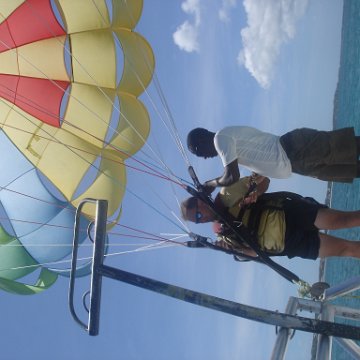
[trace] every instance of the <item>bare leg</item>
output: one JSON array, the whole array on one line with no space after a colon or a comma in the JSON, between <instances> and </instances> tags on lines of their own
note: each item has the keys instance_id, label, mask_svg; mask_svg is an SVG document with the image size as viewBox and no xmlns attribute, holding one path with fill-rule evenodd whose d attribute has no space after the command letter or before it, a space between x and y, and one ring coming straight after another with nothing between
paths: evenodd
<instances>
[{"instance_id":1,"label":"bare leg","mask_svg":"<svg viewBox=\"0 0 360 360\"><path fill-rule=\"evenodd\" d=\"M360 226L360 211L343 211L326 208L322 208L318 210L317 216L315 220L315 226L319 229L323 229L331 230L347 228L355 227Z\"/></svg>"},{"instance_id":2,"label":"bare leg","mask_svg":"<svg viewBox=\"0 0 360 360\"><path fill-rule=\"evenodd\" d=\"M327 234L319 233L320 238L320 242L319 257L321 258L334 256L347 257L351 257L360 258L360 241L350 241L332 236Z\"/></svg>"}]
</instances>

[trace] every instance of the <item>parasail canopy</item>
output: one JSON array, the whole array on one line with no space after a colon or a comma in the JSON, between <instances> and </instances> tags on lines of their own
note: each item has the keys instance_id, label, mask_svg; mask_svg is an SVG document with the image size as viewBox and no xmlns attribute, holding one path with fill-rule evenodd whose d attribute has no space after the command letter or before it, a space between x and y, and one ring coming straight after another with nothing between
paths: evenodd
<instances>
[{"instance_id":1,"label":"parasail canopy","mask_svg":"<svg viewBox=\"0 0 360 360\"><path fill-rule=\"evenodd\" d=\"M73 210L83 198L89 197L109 200L109 216L114 224L121 214L121 205L126 186L126 169L123 162L138 151L145 143L150 131L150 122L147 110L138 98L150 83L154 69L154 55L148 42L134 30L141 16L142 0L123 1L97 0L91 1L55 0L0 1L0 127L2 131L0 138L0 147L8 156L1 159L1 168L7 170L0 176L1 226L0 230L1 238L0 259L12 259L1 263L3 268L46 263L58 260L69 254L71 249L73 218ZM12 280L22 277L35 269L30 267L25 271L0 271L0 278ZM93 208L89 205L84 211L87 218L92 218ZM49 225L61 226L63 230L54 232ZM23 245L16 247L6 246L15 242ZM22 224L13 219L22 219Z\"/></svg>"}]
</instances>

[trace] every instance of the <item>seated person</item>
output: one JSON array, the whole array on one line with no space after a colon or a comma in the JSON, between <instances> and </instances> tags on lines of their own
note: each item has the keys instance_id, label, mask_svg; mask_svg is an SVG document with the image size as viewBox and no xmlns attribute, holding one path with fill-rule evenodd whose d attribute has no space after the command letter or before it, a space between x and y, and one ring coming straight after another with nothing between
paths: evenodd
<instances>
[{"instance_id":1,"label":"seated person","mask_svg":"<svg viewBox=\"0 0 360 360\"><path fill-rule=\"evenodd\" d=\"M343 211L331 209L317 202L311 198L306 198L297 194L284 192L264 194L269 184L269 178L257 177L258 191L246 195L249 185L249 178L243 178L231 186L221 189L215 200L215 204L218 210L216 213L204 202L192 196L181 203L182 218L196 223L215 222L218 235L218 245L239 251L250 256L256 256L256 254L247 244L241 243L233 233L221 225L221 214L228 214L235 225L242 224L257 235L258 246L269 255L276 256L300 257L308 259L314 259L335 256L344 256L360 258L360 242L350 241L332 236L328 234L321 233L320 230L332 230L360 226L360 211Z\"/></svg>"}]
</instances>

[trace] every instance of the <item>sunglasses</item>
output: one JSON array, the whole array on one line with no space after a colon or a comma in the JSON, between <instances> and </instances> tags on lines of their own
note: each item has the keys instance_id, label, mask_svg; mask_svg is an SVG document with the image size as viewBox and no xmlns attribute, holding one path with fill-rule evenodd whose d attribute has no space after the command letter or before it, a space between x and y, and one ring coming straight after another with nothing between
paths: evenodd
<instances>
[{"instance_id":1,"label":"sunglasses","mask_svg":"<svg viewBox=\"0 0 360 360\"><path fill-rule=\"evenodd\" d=\"M196 200L195 215L195 223L198 224L200 220L201 220L203 216L201 212L199 211L198 207L198 203Z\"/></svg>"}]
</instances>

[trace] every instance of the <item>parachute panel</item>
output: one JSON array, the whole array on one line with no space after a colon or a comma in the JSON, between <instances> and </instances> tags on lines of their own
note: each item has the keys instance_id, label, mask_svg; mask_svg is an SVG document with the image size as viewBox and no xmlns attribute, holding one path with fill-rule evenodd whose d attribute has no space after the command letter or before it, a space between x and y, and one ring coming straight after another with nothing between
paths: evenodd
<instances>
[{"instance_id":1,"label":"parachute panel","mask_svg":"<svg viewBox=\"0 0 360 360\"><path fill-rule=\"evenodd\" d=\"M118 27L124 28L133 29L136 25L140 19L143 7L143 0L134 0L130 2L125 0L118 1L112 0L113 14L113 19L112 23L114 28L120 28Z\"/></svg>"},{"instance_id":2,"label":"parachute panel","mask_svg":"<svg viewBox=\"0 0 360 360\"><path fill-rule=\"evenodd\" d=\"M115 148L121 150L121 156L125 159L133 155L143 146L146 141L150 131L150 121L148 113L145 107L140 100L133 96L123 93L119 93L120 104L121 108L121 115L120 120L116 134L109 145L105 148L112 150Z\"/></svg>"},{"instance_id":3,"label":"parachute panel","mask_svg":"<svg viewBox=\"0 0 360 360\"><path fill-rule=\"evenodd\" d=\"M96 0L84 2L85 1L63 0L58 0L60 10L68 33L77 33L92 30L102 29L110 27L110 15L106 4L106 0Z\"/></svg>"},{"instance_id":4,"label":"parachute panel","mask_svg":"<svg viewBox=\"0 0 360 360\"><path fill-rule=\"evenodd\" d=\"M126 169L124 165L120 163L118 159L116 160L109 156L102 158L100 166L99 173L95 181L85 189L83 193L77 198L72 200L72 204L77 207L80 201L85 198L90 198L109 199L108 208L108 217L110 217L119 211L124 193L126 189ZM84 214L94 214L94 205L88 204L83 208Z\"/></svg>"},{"instance_id":5,"label":"parachute panel","mask_svg":"<svg viewBox=\"0 0 360 360\"><path fill-rule=\"evenodd\" d=\"M23 3L26 1L24 0L14 0L10 1L6 0L0 0L0 24L9 17L10 14Z\"/></svg>"},{"instance_id":6,"label":"parachute panel","mask_svg":"<svg viewBox=\"0 0 360 360\"><path fill-rule=\"evenodd\" d=\"M19 69L17 51L13 50L7 50L9 51L0 52L0 73L3 74L9 74L18 75L19 73ZM1 42L2 40L0 36Z\"/></svg>"},{"instance_id":7,"label":"parachute panel","mask_svg":"<svg viewBox=\"0 0 360 360\"><path fill-rule=\"evenodd\" d=\"M8 50L10 51L18 51L19 74L23 76L56 80L69 81L70 79L67 72L65 64L65 53L70 50L66 48L66 36L62 36L60 37L47 39L39 41L19 47L14 50ZM45 53L47 57L43 57Z\"/></svg>"},{"instance_id":8,"label":"parachute panel","mask_svg":"<svg viewBox=\"0 0 360 360\"><path fill-rule=\"evenodd\" d=\"M71 90L71 95L69 99L67 108L64 114L64 123L62 129L82 139L98 149L94 150L98 153L104 146L104 141L109 128L113 112L113 104L116 95L115 91L108 89L102 89L92 86L74 83ZM120 109L117 109L115 115L120 116Z\"/></svg>"},{"instance_id":9,"label":"parachute panel","mask_svg":"<svg viewBox=\"0 0 360 360\"><path fill-rule=\"evenodd\" d=\"M125 57L124 62L124 69L123 76L120 82L119 90L125 92L138 96L145 91L151 80L155 65L155 59L151 48L149 44L140 34L124 29L117 29L115 32L121 43Z\"/></svg>"},{"instance_id":10,"label":"parachute panel","mask_svg":"<svg viewBox=\"0 0 360 360\"><path fill-rule=\"evenodd\" d=\"M65 34L64 30L55 17L50 4L50 1L46 0L28 0L23 2L7 16L7 18L0 25L0 39L4 39L0 44L0 52L32 42L35 40L41 40ZM5 1L0 2L0 13L3 14L8 12L10 8L8 3L11 1ZM14 3L18 3L16 0Z\"/></svg>"},{"instance_id":11,"label":"parachute panel","mask_svg":"<svg viewBox=\"0 0 360 360\"><path fill-rule=\"evenodd\" d=\"M6 238L6 244L1 244L0 259L0 278L6 278L12 280L14 280L25 276L36 270L36 262L28 253L22 245L18 240L9 236L0 225L0 242L3 242Z\"/></svg>"},{"instance_id":12,"label":"parachute panel","mask_svg":"<svg viewBox=\"0 0 360 360\"><path fill-rule=\"evenodd\" d=\"M0 278L0 288L3 290L13 294L22 295L30 295L37 294L47 289L54 284L58 276L57 274L43 267L36 282L34 285L25 284L5 278Z\"/></svg>"},{"instance_id":13,"label":"parachute panel","mask_svg":"<svg viewBox=\"0 0 360 360\"><path fill-rule=\"evenodd\" d=\"M73 58L73 73L74 81L78 83L90 84L96 86L114 89L116 88L116 66L115 47L113 37L111 31L106 30L90 31L71 35L71 43Z\"/></svg>"},{"instance_id":14,"label":"parachute panel","mask_svg":"<svg viewBox=\"0 0 360 360\"><path fill-rule=\"evenodd\" d=\"M50 82L49 80L20 77L8 75L0 75L0 93L3 98L13 103L26 112L26 114L33 116L50 125L58 127L60 118L59 117L61 104L64 93L70 83L65 82L55 81ZM44 93L48 94L45 99L43 95Z\"/></svg>"}]
</instances>

